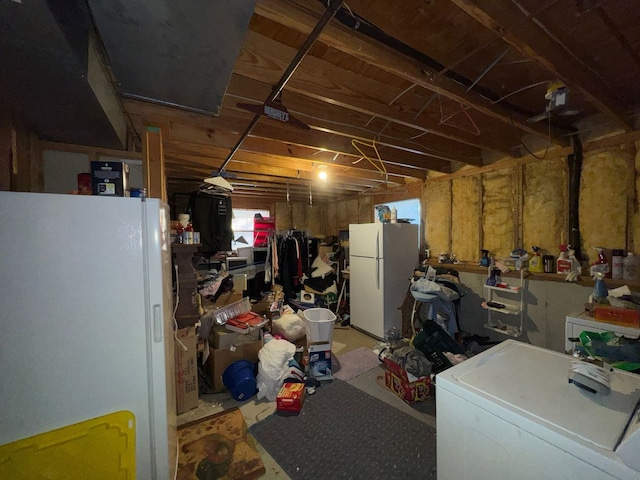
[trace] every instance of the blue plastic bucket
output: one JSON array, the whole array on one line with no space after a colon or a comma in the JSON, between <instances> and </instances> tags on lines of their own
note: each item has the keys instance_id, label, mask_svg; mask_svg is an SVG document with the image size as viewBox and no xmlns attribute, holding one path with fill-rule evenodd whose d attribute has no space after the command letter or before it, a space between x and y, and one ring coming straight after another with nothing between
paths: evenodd
<instances>
[{"instance_id":1,"label":"blue plastic bucket","mask_svg":"<svg viewBox=\"0 0 640 480\"><path fill-rule=\"evenodd\" d=\"M230 392L235 400L239 401L243 401L248 399L256 393L257 387L256 379L254 373L254 364L246 360L241 360L233 363L227 367L223 373L222 378L223 383Z\"/></svg>"}]
</instances>

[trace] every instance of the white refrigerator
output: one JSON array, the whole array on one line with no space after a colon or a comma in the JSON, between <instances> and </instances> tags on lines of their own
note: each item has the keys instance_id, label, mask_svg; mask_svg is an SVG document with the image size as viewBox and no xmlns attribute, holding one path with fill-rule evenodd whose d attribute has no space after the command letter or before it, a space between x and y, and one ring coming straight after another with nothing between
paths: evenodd
<instances>
[{"instance_id":1,"label":"white refrigerator","mask_svg":"<svg viewBox=\"0 0 640 480\"><path fill-rule=\"evenodd\" d=\"M544 479L629 480L640 479L640 375L613 369L610 394L588 392L568 382L570 364L573 357L510 339L438 374L436 378L437 442L437 474L439 480L504 479L539 480Z\"/></svg>"},{"instance_id":2,"label":"white refrigerator","mask_svg":"<svg viewBox=\"0 0 640 480\"><path fill-rule=\"evenodd\" d=\"M418 225L402 223L373 223L369 224L349 224L349 276L351 325L382 340L386 331L394 327L401 333L402 317L400 308L403 303L410 284L410 279L419 260L418 251Z\"/></svg>"},{"instance_id":3,"label":"white refrigerator","mask_svg":"<svg viewBox=\"0 0 640 480\"><path fill-rule=\"evenodd\" d=\"M130 437L125 448L135 448L135 471L116 478L162 479L173 478L177 461L171 271L171 257L168 228L168 207L154 199L0 192L0 276L2 283L0 296L0 453L9 451L8 445L35 436L118 412L128 412L132 418L119 433L118 438ZM69 468L70 476L83 460L71 455ZM52 452L53 459L63 455L64 448Z\"/></svg>"}]
</instances>

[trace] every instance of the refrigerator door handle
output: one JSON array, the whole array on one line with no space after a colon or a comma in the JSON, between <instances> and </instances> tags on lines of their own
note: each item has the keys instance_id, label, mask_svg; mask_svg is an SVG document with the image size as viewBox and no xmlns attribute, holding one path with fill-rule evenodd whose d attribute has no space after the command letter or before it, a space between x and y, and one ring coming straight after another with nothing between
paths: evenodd
<instances>
[{"instance_id":1,"label":"refrigerator door handle","mask_svg":"<svg viewBox=\"0 0 640 480\"><path fill-rule=\"evenodd\" d=\"M378 291L380 288L380 267L379 246L379 232L377 232L376 235L376 284Z\"/></svg>"},{"instance_id":2,"label":"refrigerator door handle","mask_svg":"<svg viewBox=\"0 0 640 480\"><path fill-rule=\"evenodd\" d=\"M155 304L153 307L153 339L155 343L163 343L163 319L161 313L161 308L159 304Z\"/></svg>"}]
</instances>

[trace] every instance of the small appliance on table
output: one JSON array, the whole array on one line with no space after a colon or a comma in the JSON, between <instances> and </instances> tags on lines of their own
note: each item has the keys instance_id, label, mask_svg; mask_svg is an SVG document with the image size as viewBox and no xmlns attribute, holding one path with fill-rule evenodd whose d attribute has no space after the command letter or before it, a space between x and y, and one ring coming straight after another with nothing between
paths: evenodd
<instances>
[{"instance_id":1,"label":"small appliance on table","mask_svg":"<svg viewBox=\"0 0 640 480\"><path fill-rule=\"evenodd\" d=\"M579 478L583 480L640 479L640 376L615 369L611 373L610 394L592 393L568 382L573 357L510 339L437 375L437 459L438 479L514 479Z\"/></svg>"}]
</instances>

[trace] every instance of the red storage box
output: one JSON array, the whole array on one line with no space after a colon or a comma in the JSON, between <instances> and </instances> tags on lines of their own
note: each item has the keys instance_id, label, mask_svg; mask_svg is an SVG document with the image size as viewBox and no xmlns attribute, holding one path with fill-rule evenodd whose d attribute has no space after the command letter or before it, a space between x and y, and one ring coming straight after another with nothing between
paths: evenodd
<instances>
[{"instance_id":1,"label":"red storage box","mask_svg":"<svg viewBox=\"0 0 640 480\"><path fill-rule=\"evenodd\" d=\"M388 358L384 358L385 368L385 383L388 388L407 403L411 403L424 400L430 397L431 381L429 376L422 377L410 382L407 372L399 365Z\"/></svg>"},{"instance_id":2,"label":"red storage box","mask_svg":"<svg viewBox=\"0 0 640 480\"><path fill-rule=\"evenodd\" d=\"M301 383L285 383L281 388L276 399L276 408L278 412L295 413L299 413L302 407L305 395L305 384Z\"/></svg>"},{"instance_id":3,"label":"red storage box","mask_svg":"<svg viewBox=\"0 0 640 480\"><path fill-rule=\"evenodd\" d=\"M266 247L268 244L269 231L275 230L275 218L271 217L263 217L259 219L254 217L254 240L253 247Z\"/></svg>"}]
</instances>

